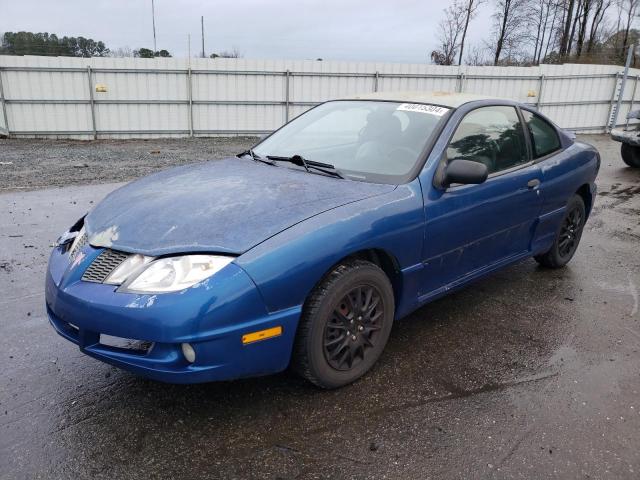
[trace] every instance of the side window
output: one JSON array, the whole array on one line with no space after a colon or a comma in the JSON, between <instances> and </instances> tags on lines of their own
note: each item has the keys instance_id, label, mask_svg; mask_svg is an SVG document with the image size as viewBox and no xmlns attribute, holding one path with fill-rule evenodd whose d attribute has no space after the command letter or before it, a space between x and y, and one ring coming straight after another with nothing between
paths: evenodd
<instances>
[{"instance_id":1,"label":"side window","mask_svg":"<svg viewBox=\"0 0 640 480\"><path fill-rule=\"evenodd\" d=\"M534 113L525 110L521 110L528 129L531 136L534 156L534 158L540 158L561 148L561 144L555 128L542 118Z\"/></svg>"},{"instance_id":2,"label":"side window","mask_svg":"<svg viewBox=\"0 0 640 480\"><path fill-rule=\"evenodd\" d=\"M467 114L458 126L456 131L451 140L447 150L447 160L460 159L470 160L483 163L487 166L489 173L492 173L511 168L529 161L525 137L521 122L514 107L506 106L490 106L476 109Z\"/></svg>"}]
</instances>

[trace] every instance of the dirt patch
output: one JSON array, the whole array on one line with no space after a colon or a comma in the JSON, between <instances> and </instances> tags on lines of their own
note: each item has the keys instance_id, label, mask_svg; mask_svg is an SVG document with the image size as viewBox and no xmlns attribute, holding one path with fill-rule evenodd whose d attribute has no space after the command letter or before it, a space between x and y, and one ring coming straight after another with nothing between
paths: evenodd
<instances>
[{"instance_id":1,"label":"dirt patch","mask_svg":"<svg viewBox=\"0 0 640 480\"><path fill-rule=\"evenodd\" d=\"M13 268L10 262L0 261L0 273L11 273L13 269Z\"/></svg>"}]
</instances>

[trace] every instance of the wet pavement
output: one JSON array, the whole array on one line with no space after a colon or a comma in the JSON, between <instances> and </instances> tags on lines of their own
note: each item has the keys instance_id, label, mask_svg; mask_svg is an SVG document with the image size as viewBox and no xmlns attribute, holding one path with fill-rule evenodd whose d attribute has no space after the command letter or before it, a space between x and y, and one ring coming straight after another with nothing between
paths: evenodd
<instances>
[{"instance_id":1,"label":"wet pavement","mask_svg":"<svg viewBox=\"0 0 640 480\"><path fill-rule=\"evenodd\" d=\"M0 346L0 479L63 478L279 478L640 478L640 314L637 307L640 276L640 171L626 167L619 156L619 145L601 136L590 136L603 155L598 198L575 258L565 270L541 270L532 259L511 267L424 307L395 325L386 351L375 369L359 382L339 390L321 391L290 374L205 385L177 386L154 383L113 368L81 354L76 347L54 334L44 314L43 280L50 243L116 184L0 194Z\"/></svg>"}]
</instances>

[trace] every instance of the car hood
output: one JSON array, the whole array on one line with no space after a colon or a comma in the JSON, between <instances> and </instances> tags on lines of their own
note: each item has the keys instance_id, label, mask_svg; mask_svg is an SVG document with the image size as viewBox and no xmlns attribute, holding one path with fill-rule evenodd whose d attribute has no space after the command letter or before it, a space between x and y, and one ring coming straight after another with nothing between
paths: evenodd
<instances>
[{"instance_id":1,"label":"car hood","mask_svg":"<svg viewBox=\"0 0 640 480\"><path fill-rule=\"evenodd\" d=\"M319 174L309 173L295 167L269 165L234 157L225 159L180 167L154 174L128 184L112 192L89 213L84 222L90 245L154 256L182 252L215 252L240 254L281 231L312 216L348 203L392 191L396 186L337 179Z\"/></svg>"}]
</instances>

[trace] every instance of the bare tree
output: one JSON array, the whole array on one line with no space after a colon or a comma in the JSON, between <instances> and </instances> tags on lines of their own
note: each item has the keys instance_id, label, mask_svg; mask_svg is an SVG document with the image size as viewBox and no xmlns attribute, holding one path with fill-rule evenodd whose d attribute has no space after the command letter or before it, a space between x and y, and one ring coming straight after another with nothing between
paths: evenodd
<instances>
[{"instance_id":1,"label":"bare tree","mask_svg":"<svg viewBox=\"0 0 640 480\"><path fill-rule=\"evenodd\" d=\"M509 41L508 36L504 41L503 49L506 53L510 47L516 54L516 63L521 64L532 58L530 53L533 49L533 63L548 62L577 61L582 62L619 63L623 58L625 50L636 37L636 31L633 27L633 21L640 12L640 0L536 0L530 1L524 28L519 28ZM611 24L610 5L618 5L618 22ZM517 52L518 45L524 45L529 41L528 52ZM499 63L513 63L512 57L505 60L500 56ZM501 15L497 14L493 17L503 19Z\"/></svg>"},{"instance_id":2,"label":"bare tree","mask_svg":"<svg viewBox=\"0 0 640 480\"><path fill-rule=\"evenodd\" d=\"M480 66L490 64L487 59L486 54L487 49L476 45L472 47L466 56L465 63L469 65Z\"/></svg>"},{"instance_id":3,"label":"bare tree","mask_svg":"<svg viewBox=\"0 0 640 480\"><path fill-rule=\"evenodd\" d=\"M444 16L439 23L438 38L440 44L438 49L432 51L431 58L434 63L442 65L453 65L459 46L459 40L464 29L465 21L462 15L462 7L456 2L444 9Z\"/></svg>"},{"instance_id":4,"label":"bare tree","mask_svg":"<svg viewBox=\"0 0 640 480\"><path fill-rule=\"evenodd\" d=\"M561 8L560 0L548 0L546 18L548 19L551 11L553 11L553 15L551 21L548 31L548 35L546 35L546 19L545 21L545 29L543 33L541 44L536 61L538 65L542 59L546 58L550 47L553 49L557 40L557 30L558 26L557 25L558 13ZM544 45L544 55L542 52L542 48ZM545 41L545 34L546 36L546 44Z\"/></svg>"},{"instance_id":5,"label":"bare tree","mask_svg":"<svg viewBox=\"0 0 640 480\"><path fill-rule=\"evenodd\" d=\"M470 20L473 19L477 12L478 7L487 0L463 0L463 2L459 4L459 10L463 12L465 17L463 30L462 33L462 37L460 43L460 48L458 60L458 64L462 64L463 53L464 49L465 41Z\"/></svg>"},{"instance_id":6,"label":"bare tree","mask_svg":"<svg viewBox=\"0 0 640 480\"><path fill-rule=\"evenodd\" d=\"M133 57L134 53L132 49L128 46L124 46L110 51L110 56L113 57L120 58Z\"/></svg>"},{"instance_id":7,"label":"bare tree","mask_svg":"<svg viewBox=\"0 0 640 480\"><path fill-rule=\"evenodd\" d=\"M587 44L587 53L591 53L593 50L599 34L599 30L603 22L604 17L607 10L612 4L612 0L596 0L595 3L593 16L590 30L589 37Z\"/></svg>"},{"instance_id":8,"label":"bare tree","mask_svg":"<svg viewBox=\"0 0 640 480\"><path fill-rule=\"evenodd\" d=\"M534 48L532 60L532 64L539 64L544 52L545 57L552 38L555 40L556 28L556 20L559 7L559 0L538 0L530 2L527 11L527 15L530 20L528 23L535 33L535 40L533 34L530 34L530 40L533 42Z\"/></svg>"},{"instance_id":9,"label":"bare tree","mask_svg":"<svg viewBox=\"0 0 640 480\"><path fill-rule=\"evenodd\" d=\"M574 37L575 36L576 28L578 21L582 14L582 10L584 5L584 0L577 0L577 7L572 19L572 24L570 33L568 39L566 50L566 56L570 55L572 50Z\"/></svg>"},{"instance_id":10,"label":"bare tree","mask_svg":"<svg viewBox=\"0 0 640 480\"><path fill-rule=\"evenodd\" d=\"M584 42L586 34L588 21L590 17L592 7L594 6L594 0L581 0L582 8L582 15L579 21L578 33L576 43L576 57L579 58L582 53Z\"/></svg>"},{"instance_id":11,"label":"bare tree","mask_svg":"<svg viewBox=\"0 0 640 480\"><path fill-rule=\"evenodd\" d=\"M534 18L536 18L536 35L534 44L533 61L535 64L538 54L539 46L541 50L541 35L544 39L544 31L546 28L546 21L547 17L545 14L547 3L545 0L539 0L534 3L533 2L531 8L531 13Z\"/></svg>"},{"instance_id":12,"label":"bare tree","mask_svg":"<svg viewBox=\"0 0 640 480\"><path fill-rule=\"evenodd\" d=\"M637 13L640 0L622 0L621 3L623 14L623 21L625 22L623 40L622 44L621 53L623 56L626 51L629 41L629 34L631 27L632 22Z\"/></svg>"},{"instance_id":13,"label":"bare tree","mask_svg":"<svg viewBox=\"0 0 640 480\"><path fill-rule=\"evenodd\" d=\"M565 57L568 53L569 38L571 33L571 28L575 4L577 0L565 0L564 18L564 27L561 38L560 43L560 48L559 53L560 57Z\"/></svg>"},{"instance_id":14,"label":"bare tree","mask_svg":"<svg viewBox=\"0 0 640 480\"><path fill-rule=\"evenodd\" d=\"M524 32L523 24L526 14L526 0L496 0L496 11L493 16L494 24L494 28L493 32L495 44L492 42L491 46L494 51L494 65L498 65L500 61L503 50L507 50L510 57L522 47L519 43L519 38Z\"/></svg>"}]
</instances>

